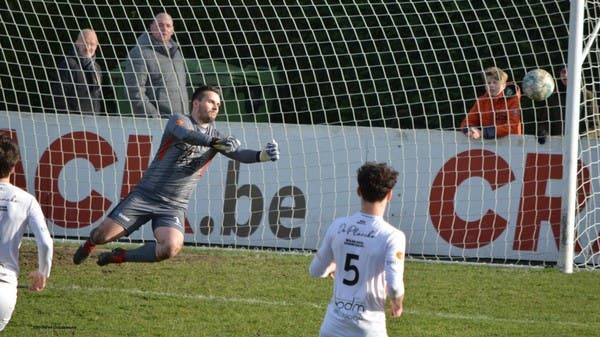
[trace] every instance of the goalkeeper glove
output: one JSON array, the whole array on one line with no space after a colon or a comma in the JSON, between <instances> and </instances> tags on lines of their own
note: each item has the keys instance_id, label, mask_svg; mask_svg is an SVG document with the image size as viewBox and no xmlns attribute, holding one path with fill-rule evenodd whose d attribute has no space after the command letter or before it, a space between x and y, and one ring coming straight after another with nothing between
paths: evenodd
<instances>
[{"instance_id":1,"label":"goalkeeper glove","mask_svg":"<svg viewBox=\"0 0 600 337\"><path fill-rule=\"evenodd\" d=\"M271 161L275 161L279 159L280 154L277 142L274 140L270 141L272 142L267 143L263 150L260 152L259 159L262 162Z\"/></svg>"},{"instance_id":2,"label":"goalkeeper glove","mask_svg":"<svg viewBox=\"0 0 600 337\"><path fill-rule=\"evenodd\" d=\"M211 141L210 146L219 151L221 151L227 153L236 151L240 146L241 144L239 140L232 136L229 136L225 138L215 138Z\"/></svg>"}]
</instances>

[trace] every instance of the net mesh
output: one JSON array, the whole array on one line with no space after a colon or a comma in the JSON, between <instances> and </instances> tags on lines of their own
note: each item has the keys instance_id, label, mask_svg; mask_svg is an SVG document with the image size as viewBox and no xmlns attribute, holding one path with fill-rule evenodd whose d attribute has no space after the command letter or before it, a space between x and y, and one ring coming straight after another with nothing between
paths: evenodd
<instances>
[{"instance_id":1,"label":"net mesh","mask_svg":"<svg viewBox=\"0 0 600 337\"><path fill-rule=\"evenodd\" d=\"M55 237L82 238L137 182L150 162L166 120L134 116L125 78L129 52L149 29L155 15L164 11L172 15L176 39L185 60L186 89L191 93L202 83L221 87L224 103L216 125L223 133L236 135L246 147L259 148L274 137L282 148L282 159L274 165L240 165L218 157L204 175L189 207L185 242L196 244L315 249L329 222L358 208L354 178L357 167L366 160L388 161L402 173L389 213L390 222L408 233L410 255L435 258L486 261L555 263L561 216L562 178L563 138L550 135L545 145L538 142L541 109L548 109L548 102L534 102L524 97L519 101L523 133L496 140L474 141L464 138L459 125L479 95L485 93L483 70L494 65L507 72L510 81L519 84L528 70L541 68L558 77L558 71L567 64L569 1L418 1L404 2L320 1L277 2L269 1L154 1L144 5L133 1L5 1L0 7L0 112L1 127L12 133L21 145L24 159L16 177L18 183L40 199ZM102 71L102 113L92 114L60 113L51 86L62 83L56 72L63 58L75 50L74 43L81 29L94 28L100 43L95 58ZM590 134L581 139L576 264L596 267L600 250L596 217L598 154L597 138ZM584 31L590 50L583 62L583 83L594 95L585 98L581 106L593 102L599 85L598 46L593 34L600 6L594 1L587 1ZM152 240L151 230L144 228L128 239Z\"/></svg>"}]
</instances>

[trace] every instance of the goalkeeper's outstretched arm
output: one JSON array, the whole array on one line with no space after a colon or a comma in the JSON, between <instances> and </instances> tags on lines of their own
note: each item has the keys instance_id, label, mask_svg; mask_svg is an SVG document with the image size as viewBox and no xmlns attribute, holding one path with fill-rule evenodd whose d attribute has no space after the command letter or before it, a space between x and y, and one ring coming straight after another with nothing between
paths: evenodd
<instances>
[{"instance_id":1,"label":"goalkeeper's outstretched arm","mask_svg":"<svg viewBox=\"0 0 600 337\"><path fill-rule=\"evenodd\" d=\"M251 163L271 161L277 161L280 156L279 148L277 143L274 139L271 142L267 143L263 149L259 151L255 150L247 149L239 149L235 151L222 153L226 156L232 159L239 161L243 163Z\"/></svg>"}]
</instances>

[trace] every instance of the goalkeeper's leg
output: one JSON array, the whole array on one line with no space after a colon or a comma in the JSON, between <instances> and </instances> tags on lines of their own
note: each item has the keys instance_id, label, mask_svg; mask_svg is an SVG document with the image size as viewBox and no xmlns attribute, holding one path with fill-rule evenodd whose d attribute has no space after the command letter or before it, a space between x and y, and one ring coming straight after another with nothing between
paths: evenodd
<instances>
[{"instance_id":1,"label":"goalkeeper's leg","mask_svg":"<svg viewBox=\"0 0 600 337\"><path fill-rule=\"evenodd\" d=\"M117 240L126 234L125 230L121 225L110 218L107 217L99 226L90 232L90 237L78 248L73 257L74 264L80 264L87 259L96 246Z\"/></svg>"},{"instance_id":2,"label":"goalkeeper's leg","mask_svg":"<svg viewBox=\"0 0 600 337\"><path fill-rule=\"evenodd\" d=\"M112 211L108 215L99 226L90 232L90 236L83 245L78 248L73 257L73 263L79 264L86 260L97 245L103 244L117 240L128 233L134 231L149 219L141 206L145 205L136 194L130 193L127 197L120 201ZM125 222L119 223L116 219Z\"/></svg>"},{"instance_id":3,"label":"goalkeeper's leg","mask_svg":"<svg viewBox=\"0 0 600 337\"><path fill-rule=\"evenodd\" d=\"M174 257L180 252L183 246L184 238L183 232L179 228L169 227L157 227L154 232L156 240L156 256L159 261Z\"/></svg>"},{"instance_id":4,"label":"goalkeeper's leg","mask_svg":"<svg viewBox=\"0 0 600 337\"><path fill-rule=\"evenodd\" d=\"M149 242L135 249L128 250L121 248L116 248L110 252L106 252L99 255L97 262L98 266L104 266L108 264L118 264L126 262L158 262L156 254L156 242Z\"/></svg>"},{"instance_id":5,"label":"goalkeeper's leg","mask_svg":"<svg viewBox=\"0 0 600 337\"><path fill-rule=\"evenodd\" d=\"M184 238L183 233L177 226L173 227L161 227L156 227L154 234L157 242L149 242L135 249L129 250L121 248L117 248L110 252L106 252L99 255L97 262L98 265L103 266L110 264L118 264L126 262L158 262L176 256L182 250Z\"/></svg>"},{"instance_id":6,"label":"goalkeeper's leg","mask_svg":"<svg viewBox=\"0 0 600 337\"><path fill-rule=\"evenodd\" d=\"M90 235L88 239L81 245L80 245L76 251L73 256L73 263L77 265L80 264L88 258L91 253L95 248L96 244L92 241L92 237L95 231L95 229L90 232Z\"/></svg>"}]
</instances>

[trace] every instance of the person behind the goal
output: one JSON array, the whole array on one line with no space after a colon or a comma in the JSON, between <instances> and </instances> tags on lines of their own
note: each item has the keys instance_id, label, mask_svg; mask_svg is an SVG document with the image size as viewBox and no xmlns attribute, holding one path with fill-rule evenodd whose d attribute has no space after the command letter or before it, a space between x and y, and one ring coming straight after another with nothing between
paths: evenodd
<instances>
[{"instance_id":1,"label":"person behind the goal","mask_svg":"<svg viewBox=\"0 0 600 337\"><path fill-rule=\"evenodd\" d=\"M278 144L273 140L262 150L241 149L239 141L231 136L224 137L213 124L218 114L221 103L220 89L208 86L203 86L195 90L192 99L192 109L190 115L174 114L169 118L156 153L155 157L139 182L129 194L117 204L99 226L90 232L90 237L78 248L73 257L74 264L80 264L87 258L97 245L112 242L137 230L143 225L151 221L155 241L148 242L135 249L129 250L119 248L98 255L97 264L103 266L112 263L135 262L156 262L170 258L178 254L183 247L185 214L192 193L200 177L216 154L220 153L231 159L246 163L252 163L279 160Z\"/></svg>"},{"instance_id":2,"label":"person behind the goal","mask_svg":"<svg viewBox=\"0 0 600 337\"><path fill-rule=\"evenodd\" d=\"M359 168L357 176L358 184L357 193L361 200L361 209L352 215L336 219L328 228L322 243L310 264L309 271L313 277L334 277L333 293L320 329L320 337L331 336L355 337L364 336L387 336L386 319L386 297L390 299L391 317L400 317L403 309L404 285L403 281L406 239L404 233L387 222L383 217L386 208L392 197L393 189L397 181L398 172L384 163L367 162Z\"/></svg>"},{"instance_id":3,"label":"person behind the goal","mask_svg":"<svg viewBox=\"0 0 600 337\"><path fill-rule=\"evenodd\" d=\"M521 110L520 100L521 98L521 91L518 85L513 82L507 82L509 77L507 73L498 67L490 67L485 69L484 76L486 92L479 96L461 123L461 129L465 136L472 139L496 139L508 136L510 134L522 135Z\"/></svg>"}]
</instances>

